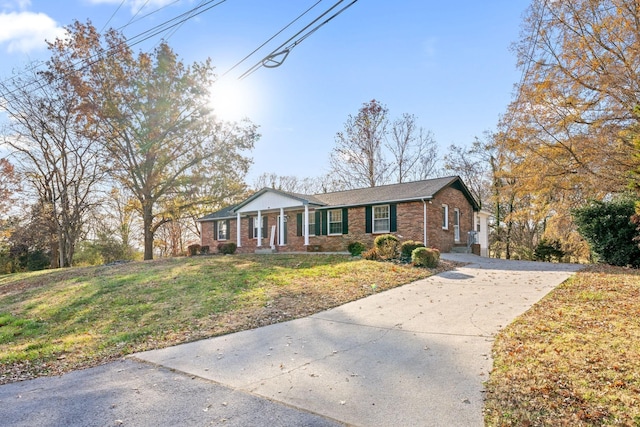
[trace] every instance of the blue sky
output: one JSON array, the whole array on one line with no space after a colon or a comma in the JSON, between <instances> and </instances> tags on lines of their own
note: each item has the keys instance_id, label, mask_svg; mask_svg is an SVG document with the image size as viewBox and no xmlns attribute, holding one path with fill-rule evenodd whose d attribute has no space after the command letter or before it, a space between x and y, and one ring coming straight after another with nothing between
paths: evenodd
<instances>
[{"instance_id":1,"label":"blue sky","mask_svg":"<svg viewBox=\"0 0 640 427\"><path fill-rule=\"evenodd\" d=\"M293 49L281 67L271 69L262 68L241 81L236 78L338 1L323 0L303 18L234 70L229 69L319 0L227 0L175 28L135 46L135 50L151 50L163 36L185 62L201 61L210 56L219 75L228 73L216 83L220 101L215 105L221 117L234 120L244 116L260 126L261 138L252 154L254 161L248 181L265 172L306 177L327 173L329 156L336 132L341 131L349 114L355 115L363 103L375 98L389 107L391 118L406 113L416 114L420 126L432 131L444 154L450 144L467 145L486 131L494 129L511 98L514 86L520 75L509 47L519 36L521 18L529 4L528 0L446 1L409 0L360 0ZM76 19L82 21L90 19L98 30L106 26L118 28L133 22L122 31L131 38L200 4L201 0L0 0L0 79L10 78L13 69L20 69L31 61L46 59L45 38L52 39L61 33L61 28ZM160 11L141 18L161 7Z\"/></svg>"}]
</instances>

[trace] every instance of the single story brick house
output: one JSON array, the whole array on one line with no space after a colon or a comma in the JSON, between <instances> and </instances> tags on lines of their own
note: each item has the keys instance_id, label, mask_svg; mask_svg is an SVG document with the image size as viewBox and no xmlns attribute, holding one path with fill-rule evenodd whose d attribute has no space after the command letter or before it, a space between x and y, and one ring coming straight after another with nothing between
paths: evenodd
<instances>
[{"instance_id":1,"label":"single story brick house","mask_svg":"<svg viewBox=\"0 0 640 427\"><path fill-rule=\"evenodd\" d=\"M350 242L359 241L371 248L377 235L394 234L402 241L413 240L423 242L425 246L438 248L442 252L451 252L455 247L467 248L469 236L475 236L482 226L478 216L481 208L459 176L451 176L420 181L336 192L308 195L287 192L265 187L237 205L228 207L199 219L201 226L201 246L209 246L211 252L216 252L219 243L235 242L239 253L265 252L274 251L282 252L303 251L338 252L346 251Z\"/></svg>"}]
</instances>

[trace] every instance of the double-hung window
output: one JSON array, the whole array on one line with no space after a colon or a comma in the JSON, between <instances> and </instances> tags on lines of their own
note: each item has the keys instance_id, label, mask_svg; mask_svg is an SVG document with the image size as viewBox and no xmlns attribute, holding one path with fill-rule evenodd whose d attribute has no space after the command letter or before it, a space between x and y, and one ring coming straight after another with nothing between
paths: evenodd
<instances>
[{"instance_id":1,"label":"double-hung window","mask_svg":"<svg viewBox=\"0 0 640 427\"><path fill-rule=\"evenodd\" d=\"M257 240L258 236L259 229L262 225L261 222L264 222L264 216L260 217L260 222L258 217L257 216L253 218L253 238ZM264 235L260 236L264 239L265 237Z\"/></svg>"},{"instance_id":2,"label":"double-hung window","mask_svg":"<svg viewBox=\"0 0 640 427\"><path fill-rule=\"evenodd\" d=\"M328 235L338 235L342 234L342 209L336 209L334 210L328 210Z\"/></svg>"},{"instance_id":3,"label":"double-hung window","mask_svg":"<svg viewBox=\"0 0 640 427\"><path fill-rule=\"evenodd\" d=\"M308 235L311 236L315 236L316 229L315 226L316 217L315 216L315 212L309 212L308 219Z\"/></svg>"},{"instance_id":4,"label":"double-hung window","mask_svg":"<svg viewBox=\"0 0 640 427\"><path fill-rule=\"evenodd\" d=\"M380 206L374 206L372 211L373 217L373 233L388 233L390 230L390 209L389 205L382 205Z\"/></svg>"},{"instance_id":5,"label":"double-hung window","mask_svg":"<svg viewBox=\"0 0 640 427\"><path fill-rule=\"evenodd\" d=\"M448 205L444 204L442 206L442 229L447 230L449 227L449 217L448 219L449 210Z\"/></svg>"},{"instance_id":6,"label":"double-hung window","mask_svg":"<svg viewBox=\"0 0 640 427\"><path fill-rule=\"evenodd\" d=\"M225 240L227 240L228 236L228 231L227 227L228 223L226 220L221 220L217 221L217 236L216 236L218 241Z\"/></svg>"}]
</instances>

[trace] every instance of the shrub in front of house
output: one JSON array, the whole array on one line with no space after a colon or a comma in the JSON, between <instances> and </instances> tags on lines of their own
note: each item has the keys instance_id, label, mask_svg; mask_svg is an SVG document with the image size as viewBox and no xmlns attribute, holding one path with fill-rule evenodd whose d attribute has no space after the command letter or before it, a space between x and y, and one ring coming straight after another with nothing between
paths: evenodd
<instances>
[{"instance_id":1,"label":"shrub in front of house","mask_svg":"<svg viewBox=\"0 0 640 427\"><path fill-rule=\"evenodd\" d=\"M412 253L411 258L413 265L419 267L435 268L438 264L440 256L440 252L436 249L432 249L424 247L419 247L414 249Z\"/></svg>"},{"instance_id":2,"label":"shrub in front of house","mask_svg":"<svg viewBox=\"0 0 640 427\"><path fill-rule=\"evenodd\" d=\"M400 247L401 261L406 262L411 262L412 256L413 251L417 248L426 246L421 242L409 240L402 243Z\"/></svg>"},{"instance_id":3,"label":"shrub in front of house","mask_svg":"<svg viewBox=\"0 0 640 427\"><path fill-rule=\"evenodd\" d=\"M236 251L237 247L236 243L230 242L226 243L222 243L218 244L218 252L225 255L230 254L234 254Z\"/></svg>"},{"instance_id":4,"label":"shrub in front of house","mask_svg":"<svg viewBox=\"0 0 640 427\"><path fill-rule=\"evenodd\" d=\"M210 250L210 247L208 246L202 246L200 250L200 253L204 255L205 255L209 254Z\"/></svg>"},{"instance_id":5,"label":"shrub in front of house","mask_svg":"<svg viewBox=\"0 0 640 427\"><path fill-rule=\"evenodd\" d=\"M201 250L201 245L197 244L192 244L187 247L189 256L195 256L199 254Z\"/></svg>"},{"instance_id":6,"label":"shrub in front of house","mask_svg":"<svg viewBox=\"0 0 640 427\"><path fill-rule=\"evenodd\" d=\"M362 243L358 241L354 241L354 242L349 243L347 247L348 250L352 256L358 256L362 254L366 249L365 245Z\"/></svg>"},{"instance_id":7,"label":"shrub in front of house","mask_svg":"<svg viewBox=\"0 0 640 427\"><path fill-rule=\"evenodd\" d=\"M374 246L380 259L385 260L392 260L398 258L399 250L400 245L399 240L396 236L390 234L387 234L376 237L374 241Z\"/></svg>"},{"instance_id":8,"label":"shrub in front of house","mask_svg":"<svg viewBox=\"0 0 640 427\"><path fill-rule=\"evenodd\" d=\"M362 253L361 255L363 259L368 260L376 261L380 260L380 258L378 254L377 250L375 247Z\"/></svg>"}]
</instances>

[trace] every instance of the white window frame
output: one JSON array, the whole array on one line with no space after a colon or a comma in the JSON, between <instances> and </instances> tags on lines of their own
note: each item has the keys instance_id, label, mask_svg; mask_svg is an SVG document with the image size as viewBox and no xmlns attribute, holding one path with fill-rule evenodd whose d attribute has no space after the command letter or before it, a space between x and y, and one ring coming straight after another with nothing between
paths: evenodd
<instances>
[{"instance_id":1,"label":"white window frame","mask_svg":"<svg viewBox=\"0 0 640 427\"><path fill-rule=\"evenodd\" d=\"M449 228L449 219L448 217L449 213L449 209L448 205L444 204L442 204L442 214L443 212L442 229L444 230L448 230Z\"/></svg>"},{"instance_id":2,"label":"white window frame","mask_svg":"<svg viewBox=\"0 0 640 427\"><path fill-rule=\"evenodd\" d=\"M372 207L372 233L389 233L390 231L391 218L390 211L390 205L378 205ZM386 208L386 217L382 217L376 218L376 208ZM376 229L376 221L380 221L382 220L386 220L386 229Z\"/></svg>"},{"instance_id":3,"label":"white window frame","mask_svg":"<svg viewBox=\"0 0 640 427\"><path fill-rule=\"evenodd\" d=\"M227 221L225 220L218 220L217 223L217 233L216 240L219 241L225 241L228 239L225 237L227 234ZM221 235L221 230L223 230L224 228L224 233L222 233L222 237L220 237Z\"/></svg>"},{"instance_id":4,"label":"white window frame","mask_svg":"<svg viewBox=\"0 0 640 427\"><path fill-rule=\"evenodd\" d=\"M342 209L335 209L331 210L328 210L327 215L327 235L342 235ZM332 232L331 229L332 224L339 224L340 232ZM332 218L332 214L337 214L339 219Z\"/></svg>"}]
</instances>

